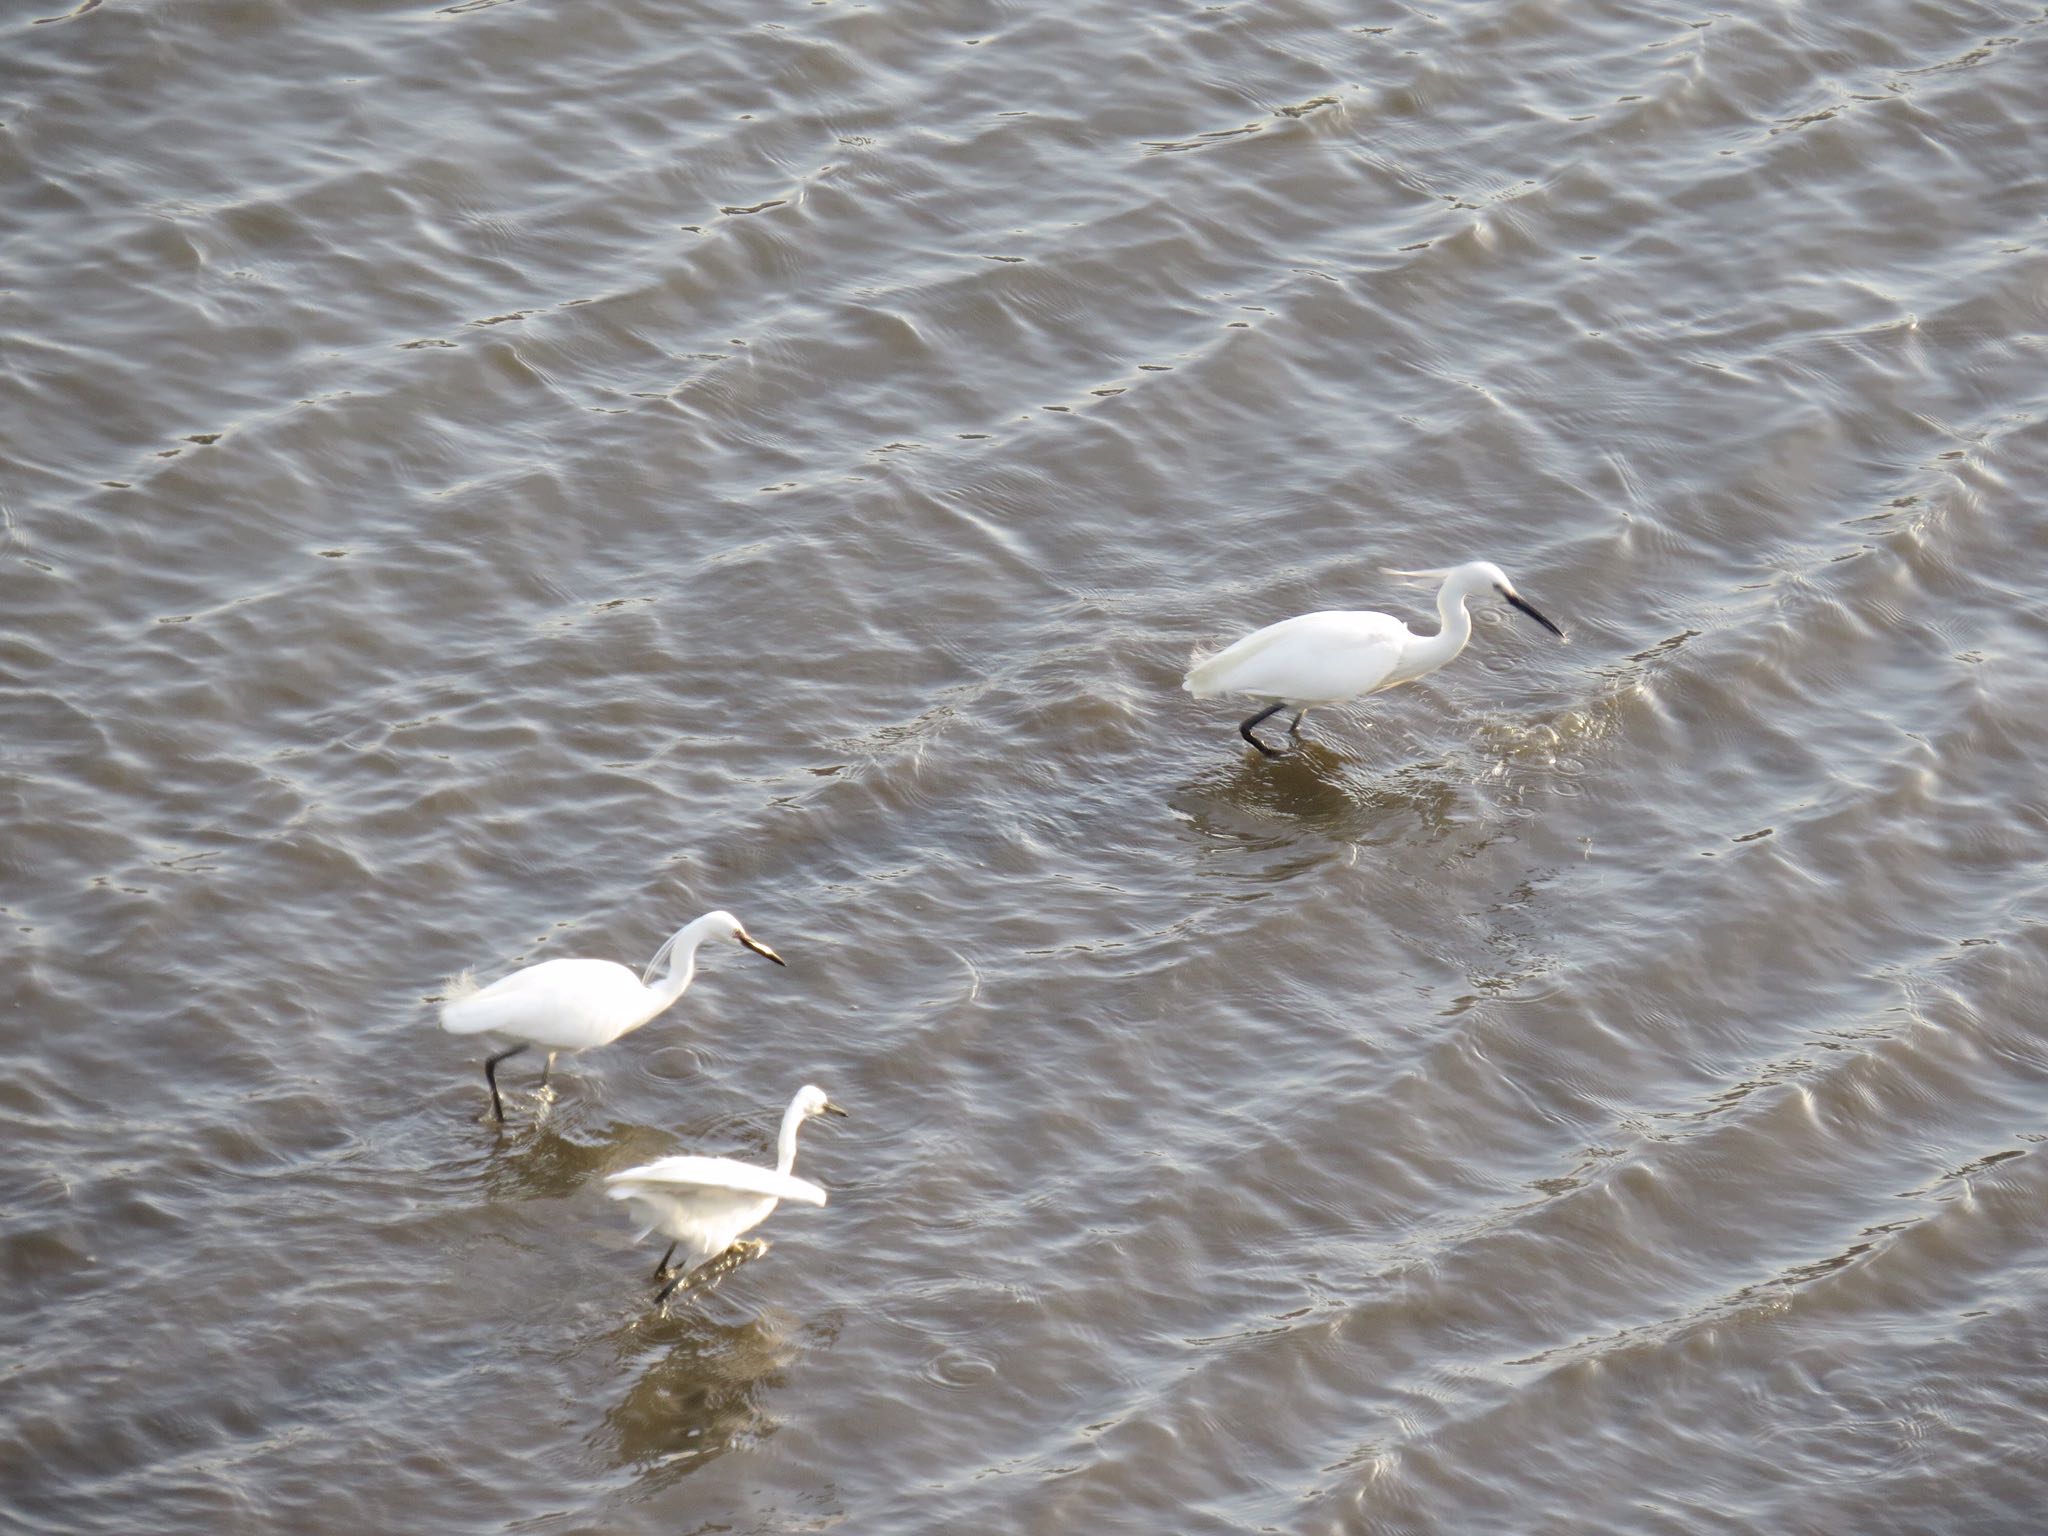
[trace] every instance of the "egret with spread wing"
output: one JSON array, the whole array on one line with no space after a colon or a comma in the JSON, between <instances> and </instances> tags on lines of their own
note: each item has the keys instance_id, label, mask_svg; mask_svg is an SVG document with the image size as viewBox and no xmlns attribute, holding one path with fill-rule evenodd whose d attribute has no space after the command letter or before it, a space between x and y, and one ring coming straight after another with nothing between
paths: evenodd
<instances>
[{"instance_id":1,"label":"egret with spread wing","mask_svg":"<svg viewBox=\"0 0 2048 1536\"><path fill-rule=\"evenodd\" d=\"M727 1251L739 1237L764 1221L783 1199L822 1207L828 1193L817 1184L792 1176L798 1130L805 1120L818 1114L845 1115L818 1087L806 1085L796 1094L785 1112L779 1134L777 1164L771 1169L725 1157L674 1156L606 1176L608 1198L627 1202L631 1216L641 1227L638 1238L655 1231L672 1239L668 1252L656 1267L654 1279L662 1279L679 1249L685 1250L677 1274L654 1297L658 1306L696 1270Z\"/></svg>"}]
</instances>

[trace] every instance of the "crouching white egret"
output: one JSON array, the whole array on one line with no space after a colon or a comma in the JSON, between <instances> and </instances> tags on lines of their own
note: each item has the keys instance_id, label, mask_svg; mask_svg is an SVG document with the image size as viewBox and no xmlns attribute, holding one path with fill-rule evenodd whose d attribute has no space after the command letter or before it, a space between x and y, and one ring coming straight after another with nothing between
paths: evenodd
<instances>
[{"instance_id":1,"label":"crouching white egret","mask_svg":"<svg viewBox=\"0 0 2048 1536\"><path fill-rule=\"evenodd\" d=\"M668 1252L656 1267L654 1279L662 1279L679 1248L684 1250L678 1273L654 1298L658 1306L695 1271L729 1249L739 1237L765 1220L783 1199L822 1207L828 1193L817 1184L792 1176L798 1130L805 1120L818 1114L846 1115L819 1087L806 1085L790 1101L779 1130L777 1164L771 1169L725 1157L673 1156L606 1176L608 1198L628 1202L629 1213L641 1226L636 1242L654 1231L672 1239Z\"/></svg>"},{"instance_id":2,"label":"crouching white egret","mask_svg":"<svg viewBox=\"0 0 2048 1536\"><path fill-rule=\"evenodd\" d=\"M1490 589L1563 640L1565 632L1520 596L1505 573L1491 562L1475 561L1444 569L1420 571L1387 570L1386 575L1442 580L1437 602L1441 629L1434 635L1419 635L1394 616L1374 611L1319 611L1280 621L1256 631L1190 668L1182 686L1198 700L1234 693L1261 696L1271 702L1238 727L1243 738L1267 758L1284 755L1252 734L1256 726L1288 707L1296 711L1289 734L1298 738L1302 719L1309 708L1343 702L1417 679L1446 665L1464 649L1473 630L1465 600Z\"/></svg>"},{"instance_id":3,"label":"crouching white egret","mask_svg":"<svg viewBox=\"0 0 2048 1536\"><path fill-rule=\"evenodd\" d=\"M617 961L580 958L555 959L523 968L478 991L465 973L441 1008L441 1028L453 1034L489 1034L515 1043L487 1058L484 1069L496 1119L502 1124L505 1116L495 1074L500 1063L537 1045L549 1051L540 1086L545 1087L557 1055L606 1045L645 1024L672 1006L693 981L697 949L705 940L724 935L779 965L787 964L773 950L753 940L733 914L718 909L683 926L660 947L639 979ZM667 972L655 979L665 961Z\"/></svg>"}]
</instances>

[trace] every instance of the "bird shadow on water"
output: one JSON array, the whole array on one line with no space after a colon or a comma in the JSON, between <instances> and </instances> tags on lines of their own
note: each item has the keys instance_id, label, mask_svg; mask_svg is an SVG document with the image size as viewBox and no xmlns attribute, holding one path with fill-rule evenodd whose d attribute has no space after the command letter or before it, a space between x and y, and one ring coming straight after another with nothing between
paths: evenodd
<instances>
[{"instance_id":1,"label":"bird shadow on water","mask_svg":"<svg viewBox=\"0 0 2048 1536\"><path fill-rule=\"evenodd\" d=\"M1458 825L1462 791L1440 763L1415 763L1384 774L1365 770L1353 759L1318 742L1305 741L1285 756L1269 759L1247 753L1230 767L1211 770L1171 793L1167 803L1199 836L1214 842L1259 848L1275 848L1294 843L1306 832L1349 846L1378 847L1405 841L1432 841Z\"/></svg>"},{"instance_id":2,"label":"bird shadow on water","mask_svg":"<svg viewBox=\"0 0 2048 1536\"><path fill-rule=\"evenodd\" d=\"M589 1443L609 1464L636 1470L644 1484L656 1487L671 1483L728 1451L758 1442L778 1427L762 1400L784 1384L784 1374L815 1341L810 1330L776 1310L735 1320L712 1293L702 1293L663 1312L651 1310L619 1326L611 1337L623 1369L638 1369L623 1397L607 1411Z\"/></svg>"}]
</instances>

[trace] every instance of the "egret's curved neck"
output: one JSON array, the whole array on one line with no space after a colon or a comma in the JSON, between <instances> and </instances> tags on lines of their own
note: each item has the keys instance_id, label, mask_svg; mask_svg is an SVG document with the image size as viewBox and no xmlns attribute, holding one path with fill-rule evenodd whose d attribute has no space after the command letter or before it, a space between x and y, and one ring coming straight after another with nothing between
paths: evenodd
<instances>
[{"instance_id":1,"label":"egret's curved neck","mask_svg":"<svg viewBox=\"0 0 2048 1536\"><path fill-rule=\"evenodd\" d=\"M781 1125L778 1140L777 1172L789 1176L793 1167L799 1128L806 1117L803 1111L800 1095L786 1110Z\"/></svg>"},{"instance_id":2,"label":"egret's curved neck","mask_svg":"<svg viewBox=\"0 0 2048 1536\"><path fill-rule=\"evenodd\" d=\"M1403 671L1416 675L1441 667L1457 656L1469 641L1472 631L1472 622L1466 607L1468 589L1454 577L1445 581L1439 591L1437 600L1440 628L1437 634L1418 640L1407 648L1403 657Z\"/></svg>"},{"instance_id":3,"label":"egret's curved neck","mask_svg":"<svg viewBox=\"0 0 2048 1536\"><path fill-rule=\"evenodd\" d=\"M652 988L670 1001L679 996L689 985L693 978L697 950L705 940L713 936L720 921L708 915L692 922L677 932L662 948L668 957L667 973L651 981ZM658 953L655 964L661 958Z\"/></svg>"}]
</instances>

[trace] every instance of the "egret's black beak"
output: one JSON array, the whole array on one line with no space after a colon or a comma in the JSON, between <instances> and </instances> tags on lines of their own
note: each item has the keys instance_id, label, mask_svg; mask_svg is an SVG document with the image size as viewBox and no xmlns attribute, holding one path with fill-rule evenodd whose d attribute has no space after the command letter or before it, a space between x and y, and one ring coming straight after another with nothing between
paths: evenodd
<instances>
[{"instance_id":1,"label":"egret's black beak","mask_svg":"<svg viewBox=\"0 0 2048 1536\"><path fill-rule=\"evenodd\" d=\"M734 935L739 944L779 965L786 966L786 962L771 949L755 941L742 930Z\"/></svg>"},{"instance_id":2,"label":"egret's black beak","mask_svg":"<svg viewBox=\"0 0 2048 1536\"><path fill-rule=\"evenodd\" d=\"M850 1118L848 1111L834 1103L827 1101L821 1107L821 1112L840 1118Z\"/></svg>"},{"instance_id":3,"label":"egret's black beak","mask_svg":"<svg viewBox=\"0 0 2048 1536\"><path fill-rule=\"evenodd\" d=\"M1562 641L1567 638L1563 630L1529 603L1517 594L1503 589L1501 593L1508 603L1550 631Z\"/></svg>"}]
</instances>

